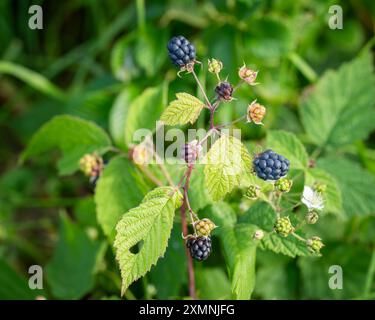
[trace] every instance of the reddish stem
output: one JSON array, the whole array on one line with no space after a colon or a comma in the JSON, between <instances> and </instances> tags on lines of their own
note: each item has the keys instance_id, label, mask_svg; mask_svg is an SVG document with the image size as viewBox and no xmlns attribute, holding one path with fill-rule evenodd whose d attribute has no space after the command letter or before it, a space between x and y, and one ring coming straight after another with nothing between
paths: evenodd
<instances>
[{"instance_id":1,"label":"reddish stem","mask_svg":"<svg viewBox=\"0 0 375 320\"><path fill-rule=\"evenodd\" d=\"M181 222L182 226L183 236L186 237L188 236L188 226L186 216L186 211L187 203L186 194L189 187L190 179L191 175L194 165L188 165L188 168L186 172L186 178L184 186L184 199L183 204L181 207ZM192 258L187 247L185 245L185 252L187 257L188 267L189 289L189 294L193 300L197 299L195 287L194 267Z\"/></svg>"}]
</instances>

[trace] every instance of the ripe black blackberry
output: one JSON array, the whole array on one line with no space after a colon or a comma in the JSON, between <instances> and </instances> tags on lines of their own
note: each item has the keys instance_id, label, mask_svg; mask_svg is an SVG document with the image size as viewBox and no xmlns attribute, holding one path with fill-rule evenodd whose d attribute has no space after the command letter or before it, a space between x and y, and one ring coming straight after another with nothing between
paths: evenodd
<instances>
[{"instance_id":1,"label":"ripe black blackberry","mask_svg":"<svg viewBox=\"0 0 375 320\"><path fill-rule=\"evenodd\" d=\"M271 150L267 150L262 153L258 154L253 161L253 168L256 173L258 177L264 180L277 180L284 176L288 173L290 164L289 160L283 156L278 154Z\"/></svg>"},{"instance_id":2,"label":"ripe black blackberry","mask_svg":"<svg viewBox=\"0 0 375 320\"><path fill-rule=\"evenodd\" d=\"M221 82L216 86L215 91L218 95L220 99L224 100L228 100L228 101L232 100L233 87L232 86L229 82Z\"/></svg>"},{"instance_id":3,"label":"ripe black blackberry","mask_svg":"<svg viewBox=\"0 0 375 320\"><path fill-rule=\"evenodd\" d=\"M189 236L189 237L186 242L186 245L189 250L191 255L195 260L202 261L207 259L211 252L212 247L211 246L211 241L210 237L206 236L199 236L197 237L193 236Z\"/></svg>"},{"instance_id":4,"label":"ripe black blackberry","mask_svg":"<svg viewBox=\"0 0 375 320\"><path fill-rule=\"evenodd\" d=\"M173 63L178 67L182 67L189 63L194 62L196 57L196 52L195 48L185 37L181 36L177 36L170 39L168 43L167 47L169 54L169 56Z\"/></svg>"}]
</instances>

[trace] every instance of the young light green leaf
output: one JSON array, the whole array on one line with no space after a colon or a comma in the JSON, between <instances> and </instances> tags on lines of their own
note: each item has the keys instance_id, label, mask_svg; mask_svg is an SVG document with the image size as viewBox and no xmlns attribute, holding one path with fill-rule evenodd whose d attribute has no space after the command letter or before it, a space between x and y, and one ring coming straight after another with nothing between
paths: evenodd
<instances>
[{"instance_id":1,"label":"young light green leaf","mask_svg":"<svg viewBox=\"0 0 375 320\"><path fill-rule=\"evenodd\" d=\"M99 153L104 152L111 144L110 139L103 129L91 122L67 115L63 115L55 117L40 128L36 134L32 138L29 144L21 157L21 161L25 161L32 156L38 155L55 147L60 149L63 155L58 165L60 174L70 174L79 168L79 160L85 153L91 153L95 151Z\"/></svg>"},{"instance_id":2,"label":"young light green leaf","mask_svg":"<svg viewBox=\"0 0 375 320\"><path fill-rule=\"evenodd\" d=\"M95 199L98 221L106 235L107 235L112 242L115 236L115 227L122 215L140 202L149 189L149 188L145 183L142 175L129 160L123 157L116 157L111 160L98 181L95 192Z\"/></svg>"},{"instance_id":3,"label":"young light green leaf","mask_svg":"<svg viewBox=\"0 0 375 320\"><path fill-rule=\"evenodd\" d=\"M130 106L128 111L124 129L125 135L125 141L128 145L134 142L140 142L138 141L133 141L134 137L133 136L135 132L139 129L146 129L151 131L149 132L154 132L156 128L156 122L159 118L163 110L164 106L163 102L167 87L165 82L164 84L160 86L147 89L136 98L132 102Z\"/></svg>"},{"instance_id":4,"label":"young light green leaf","mask_svg":"<svg viewBox=\"0 0 375 320\"><path fill-rule=\"evenodd\" d=\"M326 190L323 195L324 201L324 210L328 212L339 214L343 214L342 200L341 191L335 179L329 174L323 170L317 168L313 168L306 171L306 185L313 187L314 183L321 183L326 185Z\"/></svg>"},{"instance_id":5,"label":"young light green leaf","mask_svg":"<svg viewBox=\"0 0 375 320\"><path fill-rule=\"evenodd\" d=\"M335 157L331 157L323 158L318 161L318 167L323 169L335 178L341 191L344 211L348 216L373 214L375 211L375 178L367 171L354 162L341 157Z\"/></svg>"},{"instance_id":6,"label":"young light green leaf","mask_svg":"<svg viewBox=\"0 0 375 320\"><path fill-rule=\"evenodd\" d=\"M181 205L181 194L177 191L170 187L157 188L147 194L139 206L128 211L119 222L116 227L117 234L114 244L116 251L116 257L119 263L122 279L122 295L130 284L147 273L160 257L164 255L173 224L173 220L175 208ZM137 250L137 253L133 253L132 250Z\"/></svg>"},{"instance_id":7,"label":"young light green leaf","mask_svg":"<svg viewBox=\"0 0 375 320\"><path fill-rule=\"evenodd\" d=\"M236 223L237 219L236 214L232 208L228 203L224 202L218 202L209 206L205 215L209 218L219 227L233 227Z\"/></svg>"},{"instance_id":8,"label":"young light green leaf","mask_svg":"<svg viewBox=\"0 0 375 320\"><path fill-rule=\"evenodd\" d=\"M46 270L46 276L54 297L62 299L78 299L91 290L94 284L94 272L97 256L100 251L100 243L96 241L95 242L90 239L84 230L77 225L71 222L68 217L62 215L59 236L59 242L51 260L48 264Z\"/></svg>"},{"instance_id":9,"label":"young light green leaf","mask_svg":"<svg viewBox=\"0 0 375 320\"><path fill-rule=\"evenodd\" d=\"M275 233L269 233L263 238L261 242L261 246L263 249L267 249L272 251L276 253L280 253L291 257L302 256L310 256L312 255L307 246L306 243L298 239L291 235L287 237L283 237Z\"/></svg>"},{"instance_id":10,"label":"young light green leaf","mask_svg":"<svg viewBox=\"0 0 375 320\"><path fill-rule=\"evenodd\" d=\"M246 170L249 171L251 166L251 158L248 152L241 142L241 141L234 137L223 134L214 144L208 152L203 160L206 165L204 170L205 176L205 182L209 193L214 201L217 201L221 199L236 186L240 186L241 177Z\"/></svg>"},{"instance_id":11,"label":"young light green leaf","mask_svg":"<svg viewBox=\"0 0 375 320\"><path fill-rule=\"evenodd\" d=\"M267 134L267 147L271 149L276 152L281 154L291 161L290 167L294 169L306 169L308 164L308 156L304 146L298 138L292 133L284 131L275 130L271 131Z\"/></svg>"},{"instance_id":12,"label":"young light green leaf","mask_svg":"<svg viewBox=\"0 0 375 320\"><path fill-rule=\"evenodd\" d=\"M309 137L316 145L323 146L331 146L335 147L351 143L357 140L364 139L375 127L375 112L374 108L375 92L373 89L375 85L375 77L373 71L372 56L368 51L351 62L343 65L336 71L327 71L317 84L315 89L312 93L302 104L300 110L303 124Z\"/></svg>"},{"instance_id":13,"label":"young light green leaf","mask_svg":"<svg viewBox=\"0 0 375 320\"><path fill-rule=\"evenodd\" d=\"M196 121L201 111L205 105L202 101L191 95L183 92L184 93L176 93L177 100L172 101L165 110L160 119L162 121L166 124L169 125L185 124L189 122L192 124Z\"/></svg>"}]
</instances>

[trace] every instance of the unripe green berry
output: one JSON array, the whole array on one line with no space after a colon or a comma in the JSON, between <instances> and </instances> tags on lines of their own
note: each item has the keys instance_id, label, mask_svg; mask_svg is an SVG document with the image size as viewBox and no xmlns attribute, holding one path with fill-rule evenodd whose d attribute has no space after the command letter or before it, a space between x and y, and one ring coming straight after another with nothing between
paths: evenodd
<instances>
[{"instance_id":1,"label":"unripe green berry","mask_svg":"<svg viewBox=\"0 0 375 320\"><path fill-rule=\"evenodd\" d=\"M245 193L245 197L250 198L248 199L254 200L258 198L260 193L260 189L259 187L255 185L251 185L246 191Z\"/></svg>"},{"instance_id":2,"label":"unripe green berry","mask_svg":"<svg viewBox=\"0 0 375 320\"><path fill-rule=\"evenodd\" d=\"M223 63L219 60L213 58L210 60L208 60L208 70L210 73L217 74L221 71L223 67Z\"/></svg>"},{"instance_id":3,"label":"unripe green berry","mask_svg":"<svg viewBox=\"0 0 375 320\"><path fill-rule=\"evenodd\" d=\"M318 213L315 211L311 211L307 213L306 218L306 222L309 224L314 224L318 221L319 217Z\"/></svg>"},{"instance_id":4,"label":"unripe green berry","mask_svg":"<svg viewBox=\"0 0 375 320\"><path fill-rule=\"evenodd\" d=\"M216 228L216 225L209 219L206 218L201 220L196 221L194 225L198 236L209 236L212 230Z\"/></svg>"},{"instance_id":5,"label":"unripe green berry","mask_svg":"<svg viewBox=\"0 0 375 320\"><path fill-rule=\"evenodd\" d=\"M320 251L324 245L319 237L315 236L307 240L307 244L309 248L313 253L318 254L320 253Z\"/></svg>"},{"instance_id":6,"label":"unripe green berry","mask_svg":"<svg viewBox=\"0 0 375 320\"><path fill-rule=\"evenodd\" d=\"M326 191L327 185L322 183L316 182L314 185L314 189L318 192L322 194Z\"/></svg>"},{"instance_id":7,"label":"unripe green berry","mask_svg":"<svg viewBox=\"0 0 375 320\"><path fill-rule=\"evenodd\" d=\"M280 179L276 181L274 185L276 190L287 193L288 192L289 192L292 186L292 180L285 178L280 178Z\"/></svg>"},{"instance_id":8,"label":"unripe green berry","mask_svg":"<svg viewBox=\"0 0 375 320\"><path fill-rule=\"evenodd\" d=\"M289 217L282 217L277 219L275 224L274 229L277 233L284 237L286 237L295 230L289 219Z\"/></svg>"}]
</instances>

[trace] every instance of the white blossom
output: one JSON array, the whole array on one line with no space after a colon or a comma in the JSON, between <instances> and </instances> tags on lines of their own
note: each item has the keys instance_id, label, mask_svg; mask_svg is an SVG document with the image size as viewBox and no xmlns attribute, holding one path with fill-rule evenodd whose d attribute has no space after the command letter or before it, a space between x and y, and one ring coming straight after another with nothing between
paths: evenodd
<instances>
[{"instance_id":1,"label":"white blossom","mask_svg":"<svg viewBox=\"0 0 375 320\"><path fill-rule=\"evenodd\" d=\"M302 198L301 201L308 207L309 211L314 209L321 210L324 208L323 199L322 195L318 192L314 191L311 187L307 186L305 186L303 192Z\"/></svg>"}]
</instances>

